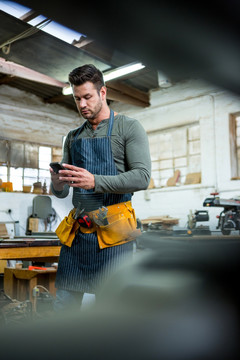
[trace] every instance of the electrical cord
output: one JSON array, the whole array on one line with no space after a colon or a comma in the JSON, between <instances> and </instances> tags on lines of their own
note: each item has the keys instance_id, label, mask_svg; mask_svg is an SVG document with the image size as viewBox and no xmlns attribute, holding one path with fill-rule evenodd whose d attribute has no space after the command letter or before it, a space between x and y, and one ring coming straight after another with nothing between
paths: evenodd
<instances>
[{"instance_id":1,"label":"electrical cord","mask_svg":"<svg viewBox=\"0 0 240 360\"><path fill-rule=\"evenodd\" d=\"M49 224L49 230L51 231L52 226L55 222L56 224L57 219L59 216L54 208L52 208L52 214L50 214L48 218L45 220L47 220L47 224Z\"/></svg>"},{"instance_id":2,"label":"electrical cord","mask_svg":"<svg viewBox=\"0 0 240 360\"><path fill-rule=\"evenodd\" d=\"M40 289L44 290L49 295L51 295L49 290L45 287L41 285L37 285L33 288L32 292L33 290L33 312L35 317L40 318L42 317L40 313L37 310L37 298L39 295L38 296L38 291L36 290Z\"/></svg>"},{"instance_id":3,"label":"electrical cord","mask_svg":"<svg viewBox=\"0 0 240 360\"><path fill-rule=\"evenodd\" d=\"M41 285L37 285L34 287L34 289L39 288L40 288L47 292L48 293L50 293L48 289Z\"/></svg>"},{"instance_id":4,"label":"electrical cord","mask_svg":"<svg viewBox=\"0 0 240 360\"><path fill-rule=\"evenodd\" d=\"M21 33L6 41L0 45L0 49L2 49L3 53L8 54L10 53L10 48L11 44L17 41L25 38L30 36L34 34L43 28L51 22L52 20L47 18L36 25L31 27L32 28L28 29Z\"/></svg>"},{"instance_id":5,"label":"electrical cord","mask_svg":"<svg viewBox=\"0 0 240 360\"><path fill-rule=\"evenodd\" d=\"M8 214L12 220L13 221L16 223L17 221L14 219L13 218L11 215L12 214ZM22 226L21 226L19 222L19 227L23 230L24 230L25 233L26 229Z\"/></svg>"},{"instance_id":6,"label":"electrical cord","mask_svg":"<svg viewBox=\"0 0 240 360\"><path fill-rule=\"evenodd\" d=\"M54 208L52 208L52 213L46 220L46 227L49 223L49 229L50 227L49 231L51 231L52 227L52 225L56 223L58 219L61 220L60 216L58 214ZM10 215L11 220L15 222L16 224L16 220L12 217L11 213L8 213L9 217ZM20 224L19 222L19 227L25 232L27 230L22 226ZM47 230L46 228L45 231Z\"/></svg>"}]
</instances>

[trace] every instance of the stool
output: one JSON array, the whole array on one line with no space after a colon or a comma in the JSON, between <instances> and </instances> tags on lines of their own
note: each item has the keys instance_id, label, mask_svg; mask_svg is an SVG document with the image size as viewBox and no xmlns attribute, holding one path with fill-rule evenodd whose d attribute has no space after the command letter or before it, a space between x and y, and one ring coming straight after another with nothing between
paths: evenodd
<instances>
[{"instance_id":1,"label":"stool","mask_svg":"<svg viewBox=\"0 0 240 360\"><path fill-rule=\"evenodd\" d=\"M30 300L33 304L34 300L33 293L33 288L38 285L44 286L54 297L56 294L55 282L56 274L56 268L50 268L46 270L34 270L22 269L4 268L4 292L13 299L21 301Z\"/></svg>"}]
</instances>

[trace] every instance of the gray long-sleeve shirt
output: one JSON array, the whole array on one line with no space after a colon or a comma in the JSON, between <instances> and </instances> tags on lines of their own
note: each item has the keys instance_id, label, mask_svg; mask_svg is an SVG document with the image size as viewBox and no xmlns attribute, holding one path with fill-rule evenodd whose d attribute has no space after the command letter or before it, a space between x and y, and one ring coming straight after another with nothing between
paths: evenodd
<instances>
[{"instance_id":1,"label":"gray long-sleeve shirt","mask_svg":"<svg viewBox=\"0 0 240 360\"><path fill-rule=\"evenodd\" d=\"M119 174L114 176L95 175L95 193L132 193L136 191L147 189L151 175L151 162L149 148L148 138L146 133L139 121L117 113L114 118L111 140L112 151L114 160ZM88 121L85 122L82 130L78 138L95 137L102 137L107 135L109 118L102 121L94 131L91 125ZM70 131L67 136L64 145L62 163L72 164L71 153L71 146L75 136L79 128ZM58 197L63 198L67 196L69 192L69 186L65 185L64 190L60 192L55 190L52 185L52 193Z\"/></svg>"}]
</instances>

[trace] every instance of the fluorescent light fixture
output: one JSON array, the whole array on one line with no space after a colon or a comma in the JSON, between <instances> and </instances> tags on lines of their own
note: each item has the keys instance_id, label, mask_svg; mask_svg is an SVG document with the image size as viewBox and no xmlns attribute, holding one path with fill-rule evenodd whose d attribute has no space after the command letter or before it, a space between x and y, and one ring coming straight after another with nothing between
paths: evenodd
<instances>
[{"instance_id":1,"label":"fluorescent light fixture","mask_svg":"<svg viewBox=\"0 0 240 360\"><path fill-rule=\"evenodd\" d=\"M133 63L135 64L131 64L111 70L103 74L104 78L105 83L106 82L111 80L125 75L142 69L146 66L141 63Z\"/></svg>"},{"instance_id":2,"label":"fluorescent light fixture","mask_svg":"<svg viewBox=\"0 0 240 360\"><path fill-rule=\"evenodd\" d=\"M111 70L105 73L103 73L104 81L106 82L116 78L118 78L125 75L142 69L146 66L141 63L133 63L135 64L131 64ZM62 91L63 95L68 95L72 94L72 87L69 85L65 86Z\"/></svg>"},{"instance_id":3,"label":"fluorescent light fixture","mask_svg":"<svg viewBox=\"0 0 240 360\"><path fill-rule=\"evenodd\" d=\"M62 89L62 94L64 95L68 95L72 94L72 89L71 85L68 85Z\"/></svg>"}]
</instances>

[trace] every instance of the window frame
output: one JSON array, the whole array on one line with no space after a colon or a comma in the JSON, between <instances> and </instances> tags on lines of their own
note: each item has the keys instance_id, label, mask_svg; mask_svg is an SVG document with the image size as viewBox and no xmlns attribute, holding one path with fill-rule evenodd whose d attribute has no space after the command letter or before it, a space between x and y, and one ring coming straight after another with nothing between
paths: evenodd
<instances>
[{"instance_id":1,"label":"window frame","mask_svg":"<svg viewBox=\"0 0 240 360\"><path fill-rule=\"evenodd\" d=\"M150 149L151 154L151 142L150 136L163 133L168 134L173 132L179 129L186 129L186 156L175 156L172 153L172 157L153 160L151 155L152 169L152 176L153 174L153 172L158 172L158 181L160 185L154 184L156 188L161 188L167 186L167 178L163 176L164 182L166 179L166 184L162 185L161 182L161 172L164 170L168 170L172 175L168 176L170 177L174 175L175 170L180 170L185 167L187 171L186 174L181 176L181 180L185 180L184 179L188 173L193 173L188 171L190 164L190 160L192 156L201 156L201 145L198 153L194 154L190 154L190 146L193 142L197 141L201 142L200 121L193 121L190 123L181 125L173 127L159 129L154 131L148 132L149 141ZM191 140L190 138L189 129L195 126L199 126L199 137L195 139ZM162 169L160 164L163 160L172 162L172 166L166 169ZM181 159L182 158L186 159L186 166L176 166L175 164L177 159ZM152 177L155 184L155 180L156 182L155 176ZM200 164L200 168L199 172L201 172L201 161ZM158 167L153 165L159 163ZM180 184L183 185L184 181Z\"/></svg>"},{"instance_id":2,"label":"window frame","mask_svg":"<svg viewBox=\"0 0 240 360\"><path fill-rule=\"evenodd\" d=\"M238 163L238 155L237 157L238 149L240 152L240 144L238 147L237 144L237 117L240 117L240 112L235 112L237 113L230 114L229 117L229 136L230 150L230 154L231 180L240 180L240 167Z\"/></svg>"},{"instance_id":3,"label":"window frame","mask_svg":"<svg viewBox=\"0 0 240 360\"><path fill-rule=\"evenodd\" d=\"M38 182L42 180L41 171L46 170L41 167L40 168L39 149L42 147L50 148L51 158L49 162L54 161L61 161L62 156L62 146L53 146L49 145L18 140L12 139L7 139L0 136L0 141L5 141L8 148L6 157L7 161L1 161L0 164L1 167L6 167L7 171L7 182L12 181L14 185L14 182L12 178L10 169L13 168L17 169L20 168L22 169L22 175L17 177L21 179L22 188L24 185L29 185L31 184L26 184L24 180L27 178L32 178L32 184ZM14 165L12 167L11 160L11 154L10 156L11 148L11 143L16 143L23 144L24 147L23 156L24 157L19 166ZM26 150L30 145L37 147L37 167L26 166ZM36 177L25 174L25 169L33 169L38 171ZM50 173L46 178L46 180L50 180ZM16 191L21 191L18 186ZM55 155L60 153L61 155ZM24 166L22 166L22 163L24 163ZM1 174L0 177L1 179Z\"/></svg>"}]
</instances>

